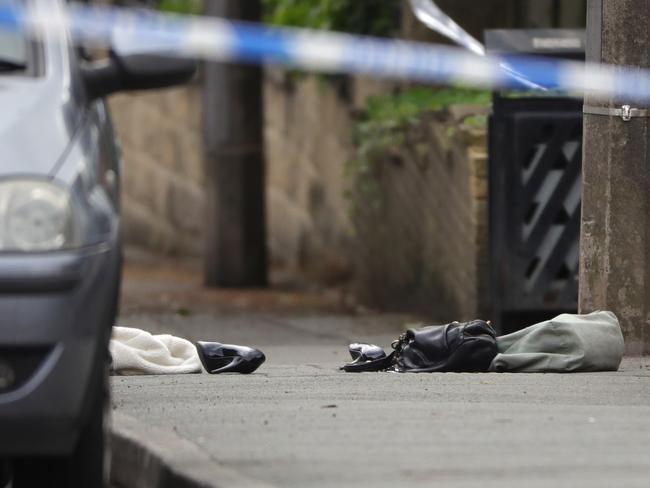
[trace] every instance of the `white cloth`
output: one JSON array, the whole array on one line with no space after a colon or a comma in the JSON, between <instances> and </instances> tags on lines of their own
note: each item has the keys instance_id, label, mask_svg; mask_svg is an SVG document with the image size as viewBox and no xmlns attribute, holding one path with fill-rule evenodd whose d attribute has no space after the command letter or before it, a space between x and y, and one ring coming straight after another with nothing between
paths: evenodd
<instances>
[{"instance_id":1,"label":"white cloth","mask_svg":"<svg viewBox=\"0 0 650 488\"><path fill-rule=\"evenodd\" d=\"M112 368L116 374L129 375L149 374L153 375L172 374L198 373L202 372L202 366L195 347L192 343L184 339L167 334L161 335L154 335L139 329L123 327L113 327L112 338L110 342L110 350L113 363Z\"/></svg>"}]
</instances>

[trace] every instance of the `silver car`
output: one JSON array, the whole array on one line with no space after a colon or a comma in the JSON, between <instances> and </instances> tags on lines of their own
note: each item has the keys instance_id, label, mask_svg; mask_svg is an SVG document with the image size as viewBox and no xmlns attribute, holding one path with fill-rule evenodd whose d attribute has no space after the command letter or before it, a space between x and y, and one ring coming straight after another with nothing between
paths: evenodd
<instances>
[{"instance_id":1,"label":"silver car","mask_svg":"<svg viewBox=\"0 0 650 488\"><path fill-rule=\"evenodd\" d=\"M195 62L148 55L120 56L114 53L105 61L86 64L62 33L48 35L33 42L17 31L0 30L0 487L12 480L14 486L101 486L105 479L105 413L108 397L107 378L108 344L117 309L121 266L119 200L120 156L104 97L116 91L162 87L190 80L195 70ZM31 8L65 8L56 0L35 0L26 4Z\"/></svg>"}]
</instances>

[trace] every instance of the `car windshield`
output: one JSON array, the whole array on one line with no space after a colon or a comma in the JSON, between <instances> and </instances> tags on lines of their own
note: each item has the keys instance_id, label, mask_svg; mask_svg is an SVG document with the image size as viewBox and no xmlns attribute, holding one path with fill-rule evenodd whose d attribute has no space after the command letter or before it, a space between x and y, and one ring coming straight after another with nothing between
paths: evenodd
<instances>
[{"instance_id":1,"label":"car windshield","mask_svg":"<svg viewBox=\"0 0 650 488\"><path fill-rule=\"evenodd\" d=\"M21 34L10 31L0 30L0 72L14 72L18 71L22 72L27 70L29 62L29 44L25 38Z\"/></svg>"},{"instance_id":2,"label":"car windshield","mask_svg":"<svg viewBox=\"0 0 650 488\"><path fill-rule=\"evenodd\" d=\"M32 71L33 65L33 44L29 42L23 33L4 27L0 25L0 74L4 74L8 73L15 74L24 74ZM6 5L25 6L24 0L2 0L2 3Z\"/></svg>"}]
</instances>

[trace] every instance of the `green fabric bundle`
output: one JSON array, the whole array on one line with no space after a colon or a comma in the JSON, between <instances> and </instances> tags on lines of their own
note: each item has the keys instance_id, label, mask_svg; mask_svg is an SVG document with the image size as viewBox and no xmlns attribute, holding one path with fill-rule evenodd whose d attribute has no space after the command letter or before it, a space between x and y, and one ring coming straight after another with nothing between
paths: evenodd
<instances>
[{"instance_id":1,"label":"green fabric bundle","mask_svg":"<svg viewBox=\"0 0 650 488\"><path fill-rule=\"evenodd\" d=\"M559 373L577 372L616 371L620 364L624 351L624 340L618 320L611 311L598 311L585 315L562 314L548 321L542 322L508 335L497 337L497 343L499 352L491 363L490 370L500 372Z\"/></svg>"}]
</instances>

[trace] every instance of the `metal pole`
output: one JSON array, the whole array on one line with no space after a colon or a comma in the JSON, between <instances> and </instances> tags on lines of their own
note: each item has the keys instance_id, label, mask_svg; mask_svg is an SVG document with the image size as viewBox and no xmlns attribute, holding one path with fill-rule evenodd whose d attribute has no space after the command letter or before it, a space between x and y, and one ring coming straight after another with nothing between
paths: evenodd
<instances>
[{"instance_id":1,"label":"metal pole","mask_svg":"<svg viewBox=\"0 0 650 488\"><path fill-rule=\"evenodd\" d=\"M615 312L620 320L626 340L628 354L650 354L650 155L649 138L650 120L646 117L635 117L625 122L620 116L584 114L583 177L583 201L581 235L580 284L579 306L582 313L604 308ZM591 61L648 68L650 64L650 0L590 0L588 7L588 55ZM633 100L597 100L587 95L585 105L596 107L620 108L626 104L643 109Z\"/></svg>"},{"instance_id":2,"label":"metal pole","mask_svg":"<svg viewBox=\"0 0 650 488\"><path fill-rule=\"evenodd\" d=\"M257 66L208 63L205 70L204 87L204 133L207 191L206 250L205 254L204 281L207 286L240 287L263 286L267 284L267 264L265 210L265 179L263 131L262 69ZM260 0L211 0L205 4L208 15L258 22L261 18Z\"/></svg>"}]
</instances>

